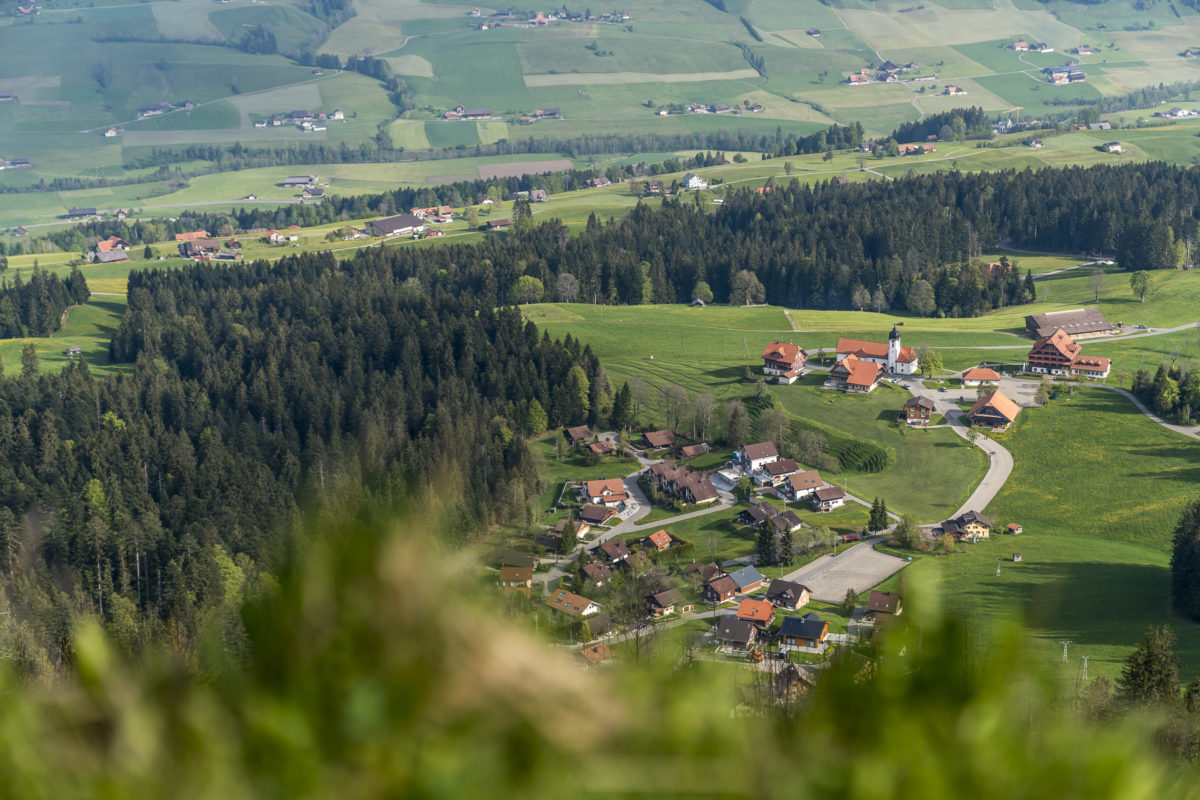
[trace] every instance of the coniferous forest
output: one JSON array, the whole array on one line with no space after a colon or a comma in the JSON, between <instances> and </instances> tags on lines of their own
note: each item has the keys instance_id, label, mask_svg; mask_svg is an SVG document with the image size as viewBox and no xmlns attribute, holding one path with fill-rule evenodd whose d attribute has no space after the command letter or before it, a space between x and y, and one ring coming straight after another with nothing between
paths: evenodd
<instances>
[{"instance_id":1,"label":"coniferous forest","mask_svg":"<svg viewBox=\"0 0 1200 800\"><path fill-rule=\"evenodd\" d=\"M168 637L188 652L199 636L214 635L236 652L242 639L235 603L270 581L302 511L316 511L347 496L388 506L418 498L435 483L455 496L441 535L450 542L467 541L490 522L518 517L540 487L523 439L550 426L587 423L593 400L602 401L608 384L596 359L575 341L551 341L511 308L497 309L441 291L427 291L371 258L338 264L329 256L307 256L234 268L206 265L131 275L128 310L111 346L116 359L135 363L131 373L99 380L80 362L56 375L37 375L36 367L0 386L0 567L5 593L19 617L22 668L35 675L68 657L71 622L80 609L100 616L121 643L132 649L154 637Z\"/></svg>"}]
</instances>

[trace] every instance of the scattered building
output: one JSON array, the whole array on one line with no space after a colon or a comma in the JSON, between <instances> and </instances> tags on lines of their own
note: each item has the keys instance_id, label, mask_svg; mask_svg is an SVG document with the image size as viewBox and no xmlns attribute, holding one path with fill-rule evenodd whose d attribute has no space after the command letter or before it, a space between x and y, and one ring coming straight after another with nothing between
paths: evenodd
<instances>
[{"instance_id":1,"label":"scattered building","mask_svg":"<svg viewBox=\"0 0 1200 800\"><path fill-rule=\"evenodd\" d=\"M680 453L684 459L689 459L694 458L709 452L710 448L709 443L701 443L693 445L688 445L681 448Z\"/></svg>"},{"instance_id":2,"label":"scattered building","mask_svg":"<svg viewBox=\"0 0 1200 800\"><path fill-rule=\"evenodd\" d=\"M781 579L771 581L765 595L766 601L778 608L793 611L797 610L807 604L811 598L811 591L804 585Z\"/></svg>"},{"instance_id":3,"label":"scattered building","mask_svg":"<svg viewBox=\"0 0 1200 800\"><path fill-rule=\"evenodd\" d=\"M1010 535L1020 535L1023 531L1023 526L1017 523L1009 523L1006 527L1005 532Z\"/></svg>"},{"instance_id":4,"label":"scattered building","mask_svg":"<svg viewBox=\"0 0 1200 800\"><path fill-rule=\"evenodd\" d=\"M761 630L767 627L774 621L776 613L775 608L772 604L764 600L746 598L741 601L735 614L739 620L749 622Z\"/></svg>"},{"instance_id":5,"label":"scattered building","mask_svg":"<svg viewBox=\"0 0 1200 800\"><path fill-rule=\"evenodd\" d=\"M807 357L807 353L800 347L793 344L776 341L772 341L765 348L762 354L763 363L763 374L774 377L777 383L784 384L791 384L803 374Z\"/></svg>"},{"instance_id":6,"label":"scattered building","mask_svg":"<svg viewBox=\"0 0 1200 800\"><path fill-rule=\"evenodd\" d=\"M285 178L282 183L284 188L309 188L315 185L317 180L317 176L311 175L304 175L300 176L290 176Z\"/></svg>"},{"instance_id":7,"label":"scattered building","mask_svg":"<svg viewBox=\"0 0 1200 800\"><path fill-rule=\"evenodd\" d=\"M653 618L660 618L675 613L689 613L693 608L692 604L686 602L679 590L672 589L647 596L647 614Z\"/></svg>"},{"instance_id":8,"label":"scattered building","mask_svg":"<svg viewBox=\"0 0 1200 800\"><path fill-rule=\"evenodd\" d=\"M902 613L902 605L901 596L897 593L872 590L869 596L867 606L868 611L874 613L883 613L898 616Z\"/></svg>"},{"instance_id":9,"label":"scattered building","mask_svg":"<svg viewBox=\"0 0 1200 800\"><path fill-rule=\"evenodd\" d=\"M67 211L66 216L68 220L85 220L97 216L97 209L93 207L84 208L72 207Z\"/></svg>"},{"instance_id":10,"label":"scattered building","mask_svg":"<svg viewBox=\"0 0 1200 800\"><path fill-rule=\"evenodd\" d=\"M550 607L574 617L580 617L592 615L598 613L600 609L599 605L586 598L563 589L559 589L548 597L544 604Z\"/></svg>"},{"instance_id":11,"label":"scattered building","mask_svg":"<svg viewBox=\"0 0 1200 800\"><path fill-rule=\"evenodd\" d=\"M787 500L798 501L809 496L826 484L815 469L802 472L789 475L786 480L780 486L776 487L777 493L781 494Z\"/></svg>"},{"instance_id":12,"label":"scattered building","mask_svg":"<svg viewBox=\"0 0 1200 800\"><path fill-rule=\"evenodd\" d=\"M621 478L592 480L584 482L579 490L579 498L581 502L597 505L620 507L628 498L628 493Z\"/></svg>"},{"instance_id":13,"label":"scattered building","mask_svg":"<svg viewBox=\"0 0 1200 800\"><path fill-rule=\"evenodd\" d=\"M854 339L840 338L835 349L838 359L853 355L860 360L878 364L884 368L888 374L912 375L917 373L919 365L915 349L901 346L901 336L895 325L889 335L889 340L887 344Z\"/></svg>"},{"instance_id":14,"label":"scattered building","mask_svg":"<svg viewBox=\"0 0 1200 800\"><path fill-rule=\"evenodd\" d=\"M969 539L972 541L989 538L994 522L989 518L975 511L968 511L956 517L945 521L941 525L942 532L953 536L959 540Z\"/></svg>"},{"instance_id":15,"label":"scattered building","mask_svg":"<svg viewBox=\"0 0 1200 800\"><path fill-rule=\"evenodd\" d=\"M399 236L409 236L423 231L425 227L422 220L411 214L401 214L372 220L367 223L367 228L373 235L382 237Z\"/></svg>"},{"instance_id":16,"label":"scattered building","mask_svg":"<svg viewBox=\"0 0 1200 800\"><path fill-rule=\"evenodd\" d=\"M811 503L814 510L821 512L830 511L843 505L845 501L845 490L837 486L827 486L816 489L811 495Z\"/></svg>"},{"instance_id":17,"label":"scattered building","mask_svg":"<svg viewBox=\"0 0 1200 800\"><path fill-rule=\"evenodd\" d=\"M684 177L682 183L685 190L700 190L707 189L709 185L707 181L694 173L689 172Z\"/></svg>"},{"instance_id":18,"label":"scattered building","mask_svg":"<svg viewBox=\"0 0 1200 800\"><path fill-rule=\"evenodd\" d=\"M564 435L570 444L574 445L592 438L592 433L587 425L564 428Z\"/></svg>"},{"instance_id":19,"label":"scattered building","mask_svg":"<svg viewBox=\"0 0 1200 800\"><path fill-rule=\"evenodd\" d=\"M662 552L668 550L674 540L666 530L661 529L642 539L642 545L648 549L652 548L658 552Z\"/></svg>"},{"instance_id":20,"label":"scattered building","mask_svg":"<svg viewBox=\"0 0 1200 800\"><path fill-rule=\"evenodd\" d=\"M722 644L740 649L747 649L755 642L758 632L758 627L749 622L740 620L733 616L727 616L721 618L712 629L714 638Z\"/></svg>"},{"instance_id":21,"label":"scattered building","mask_svg":"<svg viewBox=\"0 0 1200 800\"><path fill-rule=\"evenodd\" d=\"M668 429L654 431L643 431L643 435L651 449L659 449L673 447L676 440L675 432Z\"/></svg>"},{"instance_id":22,"label":"scattered building","mask_svg":"<svg viewBox=\"0 0 1200 800\"><path fill-rule=\"evenodd\" d=\"M1020 407L1000 391L996 390L977 401L965 415L967 419L972 425L990 428L994 431L1005 431L1014 422L1020 411Z\"/></svg>"},{"instance_id":23,"label":"scattered building","mask_svg":"<svg viewBox=\"0 0 1200 800\"><path fill-rule=\"evenodd\" d=\"M752 473L761 469L768 463L775 461L780 457L773 442L767 442L744 445L735 450L735 459L745 473Z\"/></svg>"},{"instance_id":24,"label":"scattered building","mask_svg":"<svg viewBox=\"0 0 1200 800\"><path fill-rule=\"evenodd\" d=\"M878 364L860 359L855 355L851 354L844 357L831 368L829 374L829 380L825 385L829 388L845 391L868 393L872 391L877 387L882 376L883 370Z\"/></svg>"},{"instance_id":25,"label":"scattered building","mask_svg":"<svg viewBox=\"0 0 1200 800\"><path fill-rule=\"evenodd\" d=\"M1105 151L1109 153L1122 153L1123 149L1121 143L1116 141L1112 141L1104 144Z\"/></svg>"},{"instance_id":26,"label":"scattered building","mask_svg":"<svg viewBox=\"0 0 1200 800\"><path fill-rule=\"evenodd\" d=\"M498 219L490 220L486 223L489 230L506 230L512 227L512 223L511 219L505 218L500 218Z\"/></svg>"},{"instance_id":27,"label":"scattered building","mask_svg":"<svg viewBox=\"0 0 1200 800\"><path fill-rule=\"evenodd\" d=\"M931 421L935 406L934 401L924 396L916 396L906 402L904 408L904 417L907 425L928 425Z\"/></svg>"},{"instance_id":28,"label":"scattered building","mask_svg":"<svg viewBox=\"0 0 1200 800\"><path fill-rule=\"evenodd\" d=\"M974 387L986 384L999 383L1001 376L997 372L989 368L979 367L974 367L962 373L961 382L964 387Z\"/></svg>"},{"instance_id":29,"label":"scattered building","mask_svg":"<svg viewBox=\"0 0 1200 800\"><path fill-rule=\"evenodd\" d=\"M1096 50L1089 44L1081 44L1073 50L1074 54L1080 56L1088 56L1096 54Z\"/></svg>"},{"instance_id":30,"label":"scattered building","mask_svg":"<svg viewBox=\"0 0 1200 800\"><path fill-rule=\"evenodd\" d=\"M744 594L752 592L762 587L766 580L764 576L753 566L748 566L731 573L727 576L736 584L739 592Z\"/></svg>"},{"instance_id":31,"label":"scattered building","mask_svg":"<svg viewBox=\"0 0 1200 800\"><path fill-rule=\"evenodd\" d=\"M1059 328L1075 339L1114 334L1118 329L1104 317L1098 308L1085 308L1025 316L1026 329L1037 338L1049 337Z\"/></svg>"},{"instance_id":32,"label":"scattered building","mask_svg":"<svg viewBox=\"0 0 1200 800\"><path fill-rule=\"evenodd\" d=\"M499 586L507 591L520 591L526 595L530 594L532 587L533 567L520 567L506 566L500 568L497 582Z\"/></svg>"},{"instance_id":33,"label":"scattered building","mask_svg":"<svg viewBox=\"0 0 1200 800\"><path fill-rule=\"evenodd\" d=\"M1104 357L1083 355L1080 345L1062 329L1058 328L1050 335L1039 339L1031 349L1027 357L1026 371L1036 374L1045 374L1059 376L1080 376L1098 379L1107 378L1111 368L1111 360Z\"/></svg>"},{"instance_id":34,"label":"scattered building","mask_svg":"<svg viewBox=\"0 0 1200 800\"><path fill-rule=\"evenodd\" d=\"M718 605L732 599L738 593L738 586L730 576L723 574L708 581L705 586L702 597L711 604Z\"/></svg>"},{"instance_id":35,"label":"scattered building","mask_svg":"<svg viewBox=\"0 0 1200 800\"><path fill-rule=\"evenodd\" d=\"M827 639L829 631L828 622L821 620L815 613L811 612L801 617L785 617L779 631L779 642L782 650L800 649L815 650L820 649Z\"/></svg>"},{"instance_id":36,"label":"scattered building","mask_svg":"<svg viewBox=\"0 0 1200 800\"><path fill-rule=\"evenodd\" d=\"M964 96L968 94L966 90L956 85L946 85L944 94L951 96Z\"/></svg>"}]
</instances>

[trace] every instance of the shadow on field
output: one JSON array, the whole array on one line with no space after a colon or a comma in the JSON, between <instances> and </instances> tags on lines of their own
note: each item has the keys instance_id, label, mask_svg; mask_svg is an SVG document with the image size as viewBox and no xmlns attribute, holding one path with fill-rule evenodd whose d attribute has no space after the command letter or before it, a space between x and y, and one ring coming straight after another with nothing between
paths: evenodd
<instances>
[{"instance_id":1,"label":"shadow on field","mask_svg":"<svg viewBox=\"0 0 1200 800\"><path fill-rule=\"evenodd\" d=\"M709 376L713 379L729 383L741 382L744 373L743 368L735 366L727 366L709 370L705 370L702 374ZM753 384L747 383L747 387Z\"/></svg>"},{"instance_id":2,"label":"shadow on field","mask_svg":"<svg viewBox=\"0 0 1200 800\"><path fill-rule=\"evenodd\" d=\"M126 307L126 303L107 299L103 300L98 300L94 296L88 299L87 304L104 310L113 314L119 318L124 312ZM102 325L98 327L108 330L115 330L116 325Z\"/></svg>"},{"instance_id":3,"label":"shadow on field","mask_svg":"<svg viewBox=\"0 0 1200 800\"><path fill-rule=\"evenodd\" d=\"M1031 629L1055 636L1061 635L1080 645L1134 645L1147 625L1161 623L1166 617L1169 568L1151 565L1092 562L1077 563L1059 562L1042 564L1027 562L1001 564L1001 577L982 580L976 592L990 604L1020 612ZM1012 541L1014 551L1021 546L1019 541Z\"/></svg>"}]
</instances>

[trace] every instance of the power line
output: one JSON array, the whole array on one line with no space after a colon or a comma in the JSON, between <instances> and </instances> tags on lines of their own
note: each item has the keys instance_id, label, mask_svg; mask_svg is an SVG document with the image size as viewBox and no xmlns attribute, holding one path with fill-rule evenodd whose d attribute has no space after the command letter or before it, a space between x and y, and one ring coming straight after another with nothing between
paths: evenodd
<instances>
[{"instance_id":1,"label":"power line","mask_svg":"<svg viewBox=\"0 0 1200 800\"><path fill-rule=\"evenodd\" d=\"M1070 640L1060 640L1063 647L1062 663L1067 663L1068 659L1068 646L1073 642Z\"/></svg>"}]
</instances>

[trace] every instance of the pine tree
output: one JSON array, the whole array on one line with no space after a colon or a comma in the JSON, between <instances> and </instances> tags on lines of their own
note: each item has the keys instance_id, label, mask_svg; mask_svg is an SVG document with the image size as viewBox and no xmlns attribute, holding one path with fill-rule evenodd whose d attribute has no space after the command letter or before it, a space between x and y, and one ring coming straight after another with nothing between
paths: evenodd
<instances>
[{"instance_id":1,"label":"pine tree","mask_svg":"<svg viewBox=\"0 0 1200 800\"><path fill-rule=\"evenodd\" d=\"M790 566L793 560L794 546L791 529L785 529L781 535L779 550L779 561L785 566Z\"/></svg>"},{"instance_id":2,"label":"pine tree","mask_svg":"<svg viewBox=\"0 0 1200 800\"><path fill-rule=\"evenodd\" d=\"M1173 549L1171 561L1171 592L1173 608L1176 612L1195 620L1200 620L1200 497L1188 503L1174 532Z\"/></svg>"},{"instance_id":3,"label":"pine tree","mask_svg":"<svg viewBox=\"0 0 1200 800\"><path fill-rule=\"evenodd\" d=\"M764 523L758 534L757 541L757 566L761 567L775 564L777 560L775 537L774 533L768 523Z\"/></svg>"},{"instance_id":4,"label":"pine tree","mask_svg":"<svg viewBox=\"0 0 1200 800\"><path fill-rule=\"evenodd\" d=\"M858 595L852 588L848 588L842 606L843 611L848 615L852 614L858 602Z\"/></svg>"},{"instance_id":5,"label":"pine tree","mask_svg":"<svg viewBox=\"0 0 1200 800\"><path fill-rule=\"evenodd\" d=\"M1168 625L1159 627L1151 626L1146 630L1142 643L1126 661L1117 683L1118 693L1122 701L1128 705L1174 705L1180 701L1179 667L1179 656L1173 649L1178 639Z\"/></svg>"},{"instance_id":6,"label":"pine tree","mask_svg":"<svg viewBox=\"0 0 1200 800\"><path fill-rule=\"evenodd\" d=\"M614 396L610 417L612 426L619 431L627 430L631 422L632 401L631 392L628 382L626 380Z\"/></svg>"}]
</instances>

